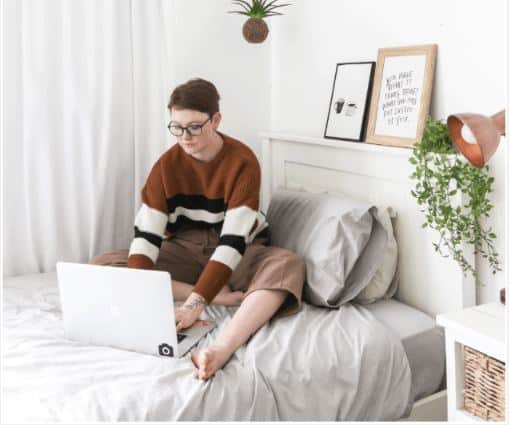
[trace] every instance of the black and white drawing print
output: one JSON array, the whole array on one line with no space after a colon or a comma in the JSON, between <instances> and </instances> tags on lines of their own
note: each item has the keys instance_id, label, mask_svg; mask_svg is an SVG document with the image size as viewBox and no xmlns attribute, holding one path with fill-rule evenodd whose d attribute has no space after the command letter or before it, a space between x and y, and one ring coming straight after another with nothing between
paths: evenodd
<instances>
[{"instance_id":1,"label":"black and white drawing print","mask_svg":"<svg viewBox=\"0 0 509 425\"><path fill-rule=\"evenodd\" d=\"M367 123L368 113L375 66L375 62L359 62L355 63L338 63L336 68L329 108L324 137L329 138L360 142L364 140Z\"/></svg>"}]
</instances>

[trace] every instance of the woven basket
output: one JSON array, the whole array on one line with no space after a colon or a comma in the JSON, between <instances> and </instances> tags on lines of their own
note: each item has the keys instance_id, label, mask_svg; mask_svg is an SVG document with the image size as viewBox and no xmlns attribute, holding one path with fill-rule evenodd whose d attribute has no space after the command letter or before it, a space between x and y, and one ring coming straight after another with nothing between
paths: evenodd
<instances>
[{"instance_id":1,"label":"woven basket","mask_svg":"<svg viewBox=\"0 0 509 425\"><path fill-rule=\"evenodd\" d=\"M505 421L505 364L497 360L467 346L464 346L464 408L469 413L485 420L496 421Z\"/></svg>"}]
</instances>

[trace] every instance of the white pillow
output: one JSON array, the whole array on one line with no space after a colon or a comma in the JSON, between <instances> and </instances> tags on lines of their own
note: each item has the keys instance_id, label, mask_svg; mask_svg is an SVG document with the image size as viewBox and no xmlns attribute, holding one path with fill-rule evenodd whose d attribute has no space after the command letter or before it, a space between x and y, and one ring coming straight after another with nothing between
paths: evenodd
<instances>
[{"instance_id":1,"label":"white pillow","mask_svg":"<svg viewBox=\"0 0 509 425\"><path fill-rule=\"evenodd\" d=\"M393 227L391 219L397 217L392 207L378 206L379 218L387 233L388 237L388 241L386 250L384 254L384 258L381 265L366 288L354 299L361 304L368 304L383 298L387 299L393 296L397 289L398 283L397 262L398 264L398 248L394 233Z\"/></svg>"},{"instance_id":2,"label":"white pillow","mask_svg":"<svg viewBox=\"0 0 509 425\"><path fill-rule=\"evenodd\" d=\"M313 305L334 308L353 300L367 287L381 266L389 237L380 219L376 206L367 202L349 198L344 195L331 195L324 193L278 189L272 195L267 214L267 220L270 224L270 241L271 245L288 249L302 256L306 265L306 282L303 289L303 300Z\"/></svg>"},{"instance_id":3,"label":"white pillow","mask_svg":"<svg viewBox=\"0 0 509 425\"><path fill-rule=\"evenodd\" d=\"M393 297L398 287L399 281L399 274L397 269L398 259L398 249L397 242L394 236L394 231L391 219L396 218L396 213L393 208L386 206L376 206L379 213L380 221L387 232L388 238L387 248L381 265L366 288L355 298L355 301L361 304L367 304L372 303L380 299L387 299ZM317 193L327 193L332 195L345 196L344 193L321 189L307 189L298 184L290 182L289 186L292 190L305 191Z\"/></svg>"}]
</instances>

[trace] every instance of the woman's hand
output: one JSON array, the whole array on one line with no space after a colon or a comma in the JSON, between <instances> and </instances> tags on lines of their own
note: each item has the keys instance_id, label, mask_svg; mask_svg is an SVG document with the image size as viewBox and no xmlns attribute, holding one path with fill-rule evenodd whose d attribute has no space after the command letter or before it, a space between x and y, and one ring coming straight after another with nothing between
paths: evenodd
<instances>
[{"instance_id":1,"label":"woman's hand","mask_svg":"<svg viewBox=\"0 0 509 425\"><path fill-rule=\"evenodd\" d=\"M187 299L183 305L175 311L176 327L177 332L188 327L192 326L206 306L206 302L204 298L200 295L196 293L192 292Z\"/></svg>"}]
</instances>

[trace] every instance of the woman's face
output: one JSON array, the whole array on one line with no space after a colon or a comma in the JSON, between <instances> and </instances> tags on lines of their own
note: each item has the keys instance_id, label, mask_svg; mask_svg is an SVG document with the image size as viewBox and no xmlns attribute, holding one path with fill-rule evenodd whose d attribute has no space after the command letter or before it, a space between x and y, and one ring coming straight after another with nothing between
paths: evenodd
<instances>
[{"instance_id":1,"label":"woman's face","mask_svg":"<svg viewBox=\"0 0 509 425\"><path fill-rule=\"evenodd\" d=\"M179 144L186 153L195 156L201 156L200 153L205 153L210 144L214 142L214 138L215 132L219 124L221 117L219 112L215 113L211 119L207 113L188 109L178 109L172 108L170 125L185 128L189 128L190 132L200 133L195 135L191 135L185 129L181 136L175 136ZM199 126L202 126L200 130Z\"/></svg>"}]
</instances>

